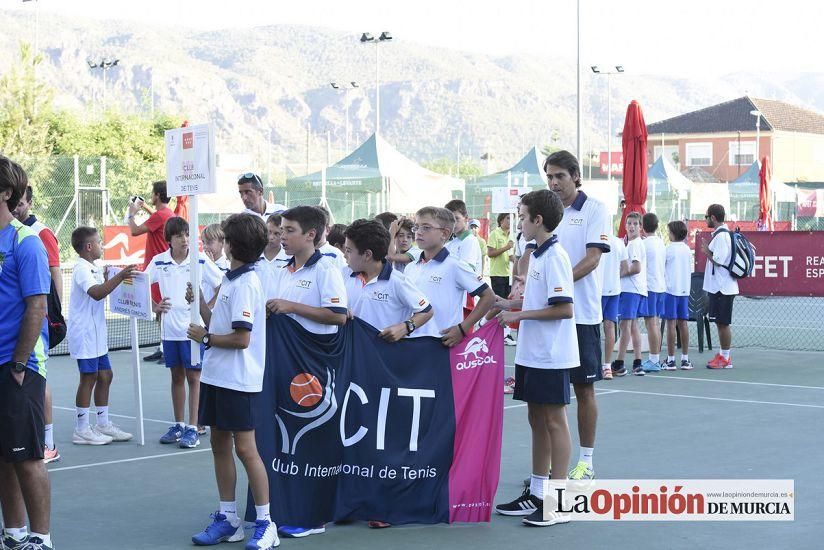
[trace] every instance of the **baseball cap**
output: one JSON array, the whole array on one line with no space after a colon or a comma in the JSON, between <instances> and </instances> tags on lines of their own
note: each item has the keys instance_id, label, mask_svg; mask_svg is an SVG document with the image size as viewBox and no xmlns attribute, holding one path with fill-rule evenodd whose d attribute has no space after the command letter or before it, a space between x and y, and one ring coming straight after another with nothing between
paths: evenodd
<instances>
[{"instance_id":1,"label":"baseball cap","mask_svg":"<svg viewBox=\"0 0 824 550\"><path fill-rule=\"evenodd\" d=\"M480 227L480 224L478 220L476 219L471 219L469 223L470 228L471 227L473 226L477 227Z\"/></svg>"}]
</instances>

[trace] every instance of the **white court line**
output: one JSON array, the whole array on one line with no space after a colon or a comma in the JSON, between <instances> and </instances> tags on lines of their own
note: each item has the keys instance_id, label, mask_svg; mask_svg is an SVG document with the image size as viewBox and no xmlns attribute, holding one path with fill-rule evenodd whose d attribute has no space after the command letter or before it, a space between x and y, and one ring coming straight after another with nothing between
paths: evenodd
<instances>
[{"instance_id":1,"label":"white court line","mask_svg":"<svg viewBox=\"0 0 824 550\"><path fill-rule=\"evenodd\" d=\"M86 464L55 468L48 468L49 473L55 472L88 468L107 465L131 462L174 456L181 456L211 451L211 448L203 448L203 449L183 451L179 452L159 454L125 459Z\"/></svg>"},{"instance_id":2,"label":"white court line","mask_svg":"<svg viewBox=\"0 0 824 550\"><path fill-rule=\"evenodd\" d=\"M731 402L757 404L779 405L796 407L809 408L824 409L824 405L819 405L779 402L723 398L677 394L650 392L627 390L614 390L615 393L623 393L658 396L687 398L692 399L709 400Z\"/></svg>"},{"instance_id":3,"label":"white court line","mask_svg":"<svg viewBox=\"0 0 824 550\"><path fill-rule=\"evenodd\" d=\"M144 417L144 421L160 423L170 426L176 422L172 420L162 420L147 418ZM127 419L136 420L136 417L132 416L109 413L110 417L122 418ZM51 408L65 411L76 412L76 408L71 408L58 406L54 406ZM90 410L90 413L96 411Z\"/></svg>"},{"instance_id":4,"label":"white court line","mask_svg":"<svg viewBox=\"0 0 824 550\"><path fill-rule=\"evenodd\" d=\"M528 405L527 403L521 403L519 404L504 406L504 410L516 408L524 407ZM608 390L601 392L596 392L596 396L605 395L618 392L618 390ZM571 400L577 399L573 394Z\"/></svg>"},{"instance_id":5,"label":"white court line","mask_svg":"<svg viewBox=\"0 0 824 550\"><path fill-rule=\"evenodd\" d=\"M652 379L662 379L686 381L699 381L725 383L751 385L790 388L824 390L824 387L818 386L795 385L771 383L765 383L745 381L712 379L688 377L683 378L667 375L654 375L649 378Z\"/></svg>"}]
</instances>

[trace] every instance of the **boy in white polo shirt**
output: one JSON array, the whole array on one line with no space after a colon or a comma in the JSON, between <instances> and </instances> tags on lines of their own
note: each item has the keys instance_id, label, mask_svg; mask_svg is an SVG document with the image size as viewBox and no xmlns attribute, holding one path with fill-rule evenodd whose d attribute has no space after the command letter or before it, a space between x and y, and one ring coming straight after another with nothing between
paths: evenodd
<instances>
[{"instance_id":1,"label":"boy in white polo shirt","mask_svg":"<svg viewBox=\"0 0 824 550\"><path fill-rule=\"evenodd\" d=\"M344 251L351 273L344 281L350 310L354 316L364 320L380 331L379 336L391 343L410 335L432 318L433 310L426 297L409 279L393 267L385 258L391 237L380 221L360 219L353 222L344 233L345 238Z\"/></svg>"},{"instance_id":2,"label":"boy in white polo shirt","mask_svg":"<svg viewBox=\"0 0 824 550\"><path fill-rule=\"evenodd\" d=\"M670 243L666 248L665 272L667 289L665 296L664 311L662 317L666 319L668 356L666 362L663 366L664 370L676 370L675 356L676 336L676 327L680 334L682 349L680 368L684 370L692 370L692 365L688 358L689 338L688 322L689 316L689 298L691 287L692 261L691 252L685 241L689 230L683 221L678 220L669 222L668 227Z\"/></svg>"},{"instance_id":3,"label":"boy in white polo shirt","mask_svg":"<svg viewBox=\"0 0 824 550\"><path fill-rule=\"evenodd\" d=\"M161 314L161 337L163 344L165 365L171 374L171 395L175 422L159 440L163 444L178 444L180 448L196 448L200 443L198 434L206 432L198 429L197 420L199 398L201 367L200 363L192 365L191 346L186 333L190 320L190 307L185 298L186 286L190 279L189 240L189 224L182 217L171 217L164 226L164 238L171 248L153 257L146 270L151 283L158 283L162 302L153 305L155 312ZM201 291L206 299L211 300L222 280L224 273L203 253L199 253L199 264L201 268ZM188 414L189 424L184 424L184 412L187 384L189 396Z\"/></svg>"},{"instance_id":4,"label":"boy in white polo shirt","mask_svg":"<svg viewBox=\"0 0 824 550\"><path fill-rule=\"evenodd\" d=\"M636 321L639 315L642 298L647 295L646 267L646 256L645 249L640 236L641 224L641 215L635 211L626 216L625 226L627 234L626 258L621 264L621 292L619 305L620 327L621 331L617 358L612 366L613 376L624 376L628 373L624 365L624 359L631 336L634 356L632 374L641 376L645 374L641 366L641 341L640 332Z\"/></svg>"},{"instance_id":5,"label":"boy in white polo shirt","mask_svg":"<svg viewBox=\"0 0 824 550\"><path fill-rule=\"evenodd\" d=\"M467 263L477 275L482 275L483 259L481 249L477 238L468 226L468 213L465 202L459 199L453 199L446 204L445 208L451 212L455 218L455 222L452 239L448 241L446 247L453 256Z\"/></svg>"},{"instance_id":6,"label":"boy in white polo shirt","mask_svg":"<svg viewBox=\"0 0 824 550\"><path fill-rule=\"evenodd\" d=\"M647 360L642 362L642 369L646 372L657 372L661 370L660 351L662 341L660 323L664 307L664 298L666 290L665 269L665 246L662 239L656 234L659 224L656 214L650 212L643 215L642 220L642 226L646 236L642 241L645 249L646 259L647 291L647 298L642 300L640 314L644 319L648 337L649 354Z\"/></svg>"},{"instance_id":7,"label":"boy in white polo shirt","mask_svg":"<svg viewBox=\"0 0 824 550\"><path fill-rule=\"evenodd\" d=\"M516 354L516 379L514 399L526 401L532 436L532 473L529 487L514 501L496 506L496 511L502 515L524 516L524 523L535 526L546 526L568 522L571 516L557 512L557 508L544 509L544 482L550 477L550 463L554 472L549 483L549 498L554 498L556 489L564 488L571 451L571 439L565 410L570 401L570 372L580 364L573 304L573 274L570 259L553 233L564 215L563 205L557 194L547 189L528 193L521 198L519 213L525 238L536 241L537 247L530 258L526 272L526 284L522 300L496 299L496 305L505 310L518 309L522 311L502 311L497 318L502 325L515 321L520 321Z\"/></svg>"},{"instance_id":8,"label":"boy in white polo shirt","mask_svg":"<svg viewBox=\"0 0 824 550\"><path fill-rule=\"evenodd\" d=\"M107 330L104 299L122 282L130 279L136 266L128 266L111 278L104 276L104 270L94 263L102 257L102 243L96 228L80 226L74 230L71 237L72 246L79 256L73 272L67 323L67 337L70 356L77 361L80 379L76 395L76 425L72 440L75 445L102 445L117 441L127 441L134 437L109 421L109 391L113 376L108 355ZM89 409L93 392L97 414L96 426L91 426L89 420Z\"/></svg>"},{"instance_id":9,"label":"boy in white polo shirt","mask_svg":"<svg viewBox=\"0 0 824 550\"><path fill-rule=\"evenodd\" d=\"M316 247L321 253L323 255L331 258L339 269L343 269L347 266L346 261L341 250L327 242L327 236L332 227L332 219L330 211L325 206L318 206L317 208L325 215L325 222L324 229L317 242Z\"/></svg>"},{"instance_id":10,"label":"boy in white polo shirt","mask_svg":"<svg viewBox=\"0 0 824 550\"><path fill-rule=\"evenodd\" d=\"M251 214L235 214L223 221L226 254L230 261L230 270L223 278L213 309L209 309L201 294L200 312L208 327L191 324L187 332L189 338L204 345L206 349L204 353L199 410L199 423L211 427L211 444L220 503L218 511L212 515L213 521L205 530L193 536L192 540L195 545L213 545L223 542L236 542L244 539L244 529L237 512L235 454L245 468L257 514L253 535L244 548L248 550L267 550L278 545L277 527L270 517L268 475L257 449L255 434L254 402L262 390L266 348L265 310L262 286L255 272L255 264L267 242L267 228L260 218Z\"/></svg>"},{"instance_id":11,"label":"boy in white polo shirt","mask_svg":"<svg viewBox=\"0 0 824 550\"><path fill-rule=\"evenodd\" d=\"M408 265L404 273L412 282L434 305L434 318L417 332L421 336L440 336L444 345L451 347L459 343L479 320L488 312L495 300L494 292L469 265L455 257L445 246L446 241L452 233L455 222L454 214L445 208L425 207L417 211L414 229L417 243L422 252L418 260ZM463 311L466 294L481 297L473 310L464 318ZM480 250L474 240L475 249Z\"/></svg>"},{"instance_id":12,"label":"boy in white polo shirt","mask_svg":"<svg viewBox=\"0 0 824 550\"><path fill-rule=\"evenodd\" d=\"M601 261L603 269L602 309L604 333L604 353L602 369L604 380L611 380L613 376L611 365L611 358L614 350L616 329L619 318L619 307L621 288L621 263L627 259L626 248L623 240L614 235L610 235L610 252L602 257Z\"/></svg>"},{"instance_id":13,"label":"boy in white polo shirt","mask_svg":"<svg viewBox=\"0 0 824 550\"><path fill-rule=\"evenodd\" d=\"M256 271L262 283L266 299L270 299L275 297L275 283L277 279L279 270L286 266L290 258L283 248L281 242L282 229L281 224L282 219L280 214L272 214L267 220L268 239L266 247L263 252L256 265Z\"/></svg>"},{"instance_id":14,"label":"boy in white polo shirt","mask_svg":"<svg viewBox=\"0 0 824 550\"><path fill-rule=\"evenodd\" d=\"M224 253L224 236L220 223L215 223L209 225L204 228L201 234L201 239L203 247L203 251L208 258L225 274L229 269L229 262ZM211 300L207 299L207 303Z\"/></svg>"}]
</instances>

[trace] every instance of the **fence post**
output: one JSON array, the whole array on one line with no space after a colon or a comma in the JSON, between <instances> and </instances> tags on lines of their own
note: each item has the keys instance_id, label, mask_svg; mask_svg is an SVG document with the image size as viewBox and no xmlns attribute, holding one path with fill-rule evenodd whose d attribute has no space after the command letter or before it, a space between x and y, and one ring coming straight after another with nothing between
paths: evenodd
<instances>
[{"instance_id":1,"label":"fence post","mask_svg":"<svg viewBox=\"0 0 824 550\"><path fill-rule=\"evenodd\" d=\"M76 219L75 228L81 225L80 220L80 216L79 193L80 182L79 155L74 155L74 194L73 201L75 204L75 213Z\"/></svg>"},{"instance_id":2,"label":"fence post","mask_svg":"<svg viewBox=\"0 0 824 550\"><path fill-rule=\"evenodd\" d=\"M101 208L103 221L103 225L106 226L109 224L108 196L107 185L107 177L106 173L107 167L107 156L100 156L100 166L99 185L101 189Z\"/></svg>"}]
</instances>

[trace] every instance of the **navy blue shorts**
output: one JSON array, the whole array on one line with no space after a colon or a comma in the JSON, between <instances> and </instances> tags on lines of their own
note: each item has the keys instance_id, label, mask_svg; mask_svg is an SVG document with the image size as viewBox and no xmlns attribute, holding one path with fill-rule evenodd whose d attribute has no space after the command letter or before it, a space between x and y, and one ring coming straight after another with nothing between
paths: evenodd
<instances>
[{"instance_id":1,"label":"navy blue shorts","mask_svg":"<svg viewBox=\"0 0 824 550\"><path fill-rule=\"evenodd\" d=\"M77 359L77 363L80 373L85 374L94 374L101 370L111 370L111 366L108 354L105 354L99 357L88 359Z\"/></svg>"},{"instance_id":2,"label":"navy blue shorts","mask_svg":"<svg viewBox=\"0 0 824 550\"><path fill-rule=\"evenodd\" d=\"M570 403L570 383L569 374L571 369L547 369L531 368L516 364L515 377L515 383L513 399L538 404L557 404L566 405Z\"/></svg>"},{"instance_id":3,"label":"navy blue shorts","mask_svg":"<svg viewBox=\"0 0 824 550\"><path fill-rule=\"evenodd\" d=\"M198 424L224 431L249 431L254 429L254 412L256 399L261 392L253 393L239 391L207 384L201 382L200 387L198 418Z\"/></svg>"},{"instance_id":4,"label":"navy blue shorts","mask_svg":"<svg viewBox=\"0 0 824 550\"><path fill-rule=\"evenodd\" d=\"M664 309L664 293L649 291L647 297L642 297L639 309L639 317L658 317L662 316Z\"/></svg>"},{"instance_id":5,"label":"navy blue shorts","mask_svg":"<svg viewBox=\"0 0 824 550\"><path fill-rule=\"evenodd\" d=\"M731 322L733 306L735 295L725 295L719 292L709 294L708 319L716 324L730 326Z\"/></svg>"},{"instance_id":6,"label":"navy blue shorts","mask_svg":"<svg viewBox=\"0 0 824 550\"><path fill-rule=\"evenodd\" d=\"M189 340L184 341L168 340L163 340L162 345L164 360L166 368L183 367L190 369L200 369L202 364L192 365L191 352L191 346L192 342ZM205 346L201 346L201 357L202 357Z\"/></svg>"},{"instance_id":7,"label":"navy blue shorts","mask_svg":"<svg viewBox=\"0 0 824 550\"><path fill-rule=\"evenodd\" d=\"M578 343L580 366L570 370L570 382L574 384L591 384L602 379L602 365L601 360L602 356L600 334L600 325L576 324L577 337Z\"/></svg>"},{"instance_id":8,"label":"navy blue shorts","mask_svg":"<svg viewBox=\"0 0 824 550\"><path fill-rule=\"evenodd\" d=\"M619 312L620 320L630 320L638 318L642 295L634 293L622 292L620 296L619 307Z\"/></svg>"},{"instance_id":9,"label":"navy blue shorts","mask_svg":"<svg viewBox=\"0 0 824 550\"><path fill-rule=\"evenodd\" d=\"M662 316L661 317L668 320L689 320L689 296L675 296L665 292L664 309Z\"/></svg>"},{"instance_id":10,"label":"navy blue shorts","mask_svg":"<svg viewBox=\"0 0 824 550\"><path fill-rule=\"evenodd\" d=\"M602 296L601 302L602 308L603 319L616 323L618 322L619 314L620 295L616 295L612 296Z\"/></svg>"},{"instance_id":11,"label":"navy blue shorts","mask_svg":"<svg viewBox=\"0 0 824 550\"><path fill-rule=\"evenodd\" d=\"M0 459L8 463L18 463L30 460L43 460L45 434L44 405L46 378L29 368L25 370L22 385L17 383L9 366L0 366Z\"/></svg>"}]
</instances>

